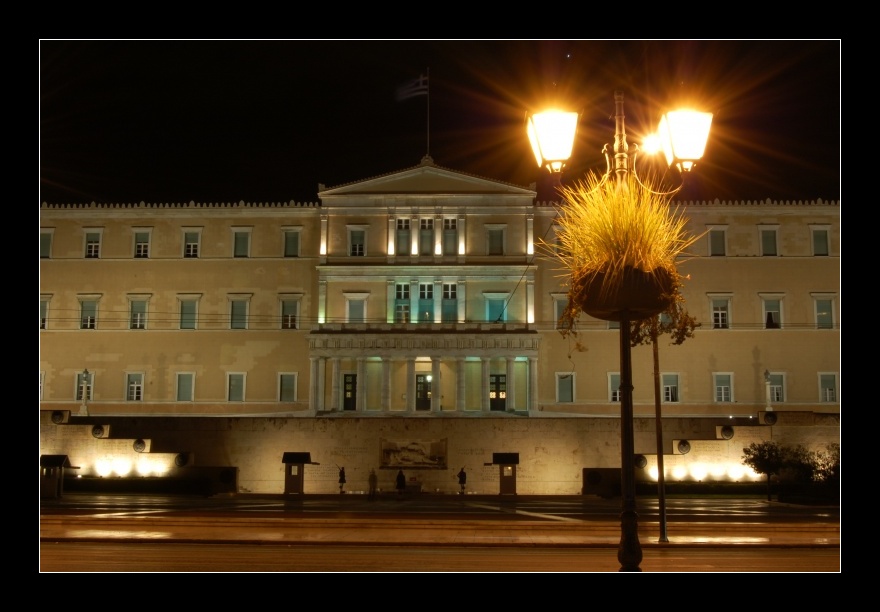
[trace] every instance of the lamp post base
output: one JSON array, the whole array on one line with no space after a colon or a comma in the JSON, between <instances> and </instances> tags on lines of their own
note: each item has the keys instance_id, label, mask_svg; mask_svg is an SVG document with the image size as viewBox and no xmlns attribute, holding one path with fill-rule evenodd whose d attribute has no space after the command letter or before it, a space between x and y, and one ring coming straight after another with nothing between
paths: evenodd
<instances>
[{"instance_id":1,"label":"lamp post base","mask_svg":"<svg viewBox=\"0 0 880 612\"><path fill-rule=\"evenodd\" d=\"M633 510L624 510L621 514L621 538L618 551L618 559L621 565L619 572L641 572L640 565L643 555L638 536L638 514Z\"/></svg>"}]
</instances>

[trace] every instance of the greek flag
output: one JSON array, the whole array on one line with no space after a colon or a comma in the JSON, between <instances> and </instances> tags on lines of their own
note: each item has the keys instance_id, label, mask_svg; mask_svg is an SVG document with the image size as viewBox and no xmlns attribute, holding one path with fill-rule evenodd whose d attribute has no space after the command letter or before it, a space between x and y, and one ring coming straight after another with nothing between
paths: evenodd
<instances>
[{"instance_id":1,"label":"greek flag","mask_svg":"<svg viewBox=\"0 0 880 612\"><path fill-rule=\"evenodd\" d=\"M410 82L403 85L397 89L396 95L397 101L403 101L417 96L428 95L428 77L424 75L420 75L419 77Z\"/></svg>"}]
</instances>

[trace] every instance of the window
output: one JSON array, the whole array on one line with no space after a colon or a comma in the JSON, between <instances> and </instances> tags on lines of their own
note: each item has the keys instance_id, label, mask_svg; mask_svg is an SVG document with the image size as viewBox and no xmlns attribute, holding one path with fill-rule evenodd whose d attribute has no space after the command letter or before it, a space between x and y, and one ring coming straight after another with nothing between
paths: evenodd
<instances>
[{"instance_id":1,"label":"window","mask_svg":"<svg viewBox=\"0 0 880 612\"><path fill-rule=\"evenodd\" d=\"M396 221L396 252L400 254L409 254L411 246L410 243L410 219L398 218Z\"/></svg>"},{"instance_id":2,"label":"window","mask_svg":"<svg viewBox=\"0 0 880 612\"><path fill-rule=\"evenodd\" d=\"M668 402L679 402L679 378L677 374L663 374L662 377L663 397L663 401Z\"/></svg>"},{"instance_id":3,"label":"window","mask_svg":"<svg viewBox=\"0 0 880 612\"><path fill-rule=\"evenodd\" d=\"M458 238L457 219L453 218L445 218L443 221L443 243L442 247L443 251L443 255L456 255L458 252Z\"/></svg>"},{"instance_id":4,"label":"window","mask_svg":"<svg viewBox=\"0 0 880 612\"><path fill-rule=\"evenodd\" d=\"M732 375L728 373L716 373L714 376L715 402L722 403L728 403L733 401L732 397Z\"/></svg>"},{"instance_id":5,"label":"window","mask_svg":"<svg viewBox=\"0 0 880 612\"><path fill-rule=\"evenodd\" d=\"M760 229L761 249L761 256L778 256L777 243L777 228L775 227L762 226Z\"/></svg>"},{"instance_id":6,"label":"window","mask_svg":"<svg viewBox=\"0 0 880 612\"><path fill-rule=\"evenodd\" d=\"M233 229L233 256L237 258L245 258L249 257L250 241L250 231L243 229Z\"/></svg>"},{"instance_id":7,"label":"window","mask_svg":"<svg viewBox=\"0 0 880 612\"><path fill-rule=\"evenodd\" d=\"M420 219L419 244L419 255L430 255L433 253L434 231L434 219Z\"/></svg>"},{"instance_id":8,"label":"window","mask_svg":"<svg viewBox=\"0 0 880 612\"><path fill-rule=\"evenodd\" d=\"M826 227L817 227L815 226L811 228L812 236L812 248L814 256L829 256L829 229Z\"/></svg>"},{"instance_id":9,"label":"window","mask_svg":"<svg viewBox=\"0 0 880 612\"><path fill-rule=\"evenodd\" d=\"M443 323L453 323L458 321L458 310L457 287L457 283L442 283L442 290L441 319Z\"/></svg>"},{"instance_id":10,"label":"window","mask_svg":"<svg viewBox=\"0 0 880 612\"><path fill-rule=\"evenodd\" d=\"M98 308L98 301L91 299L80 299L81 329L96 329L96 324Z\"/></svg>"},{"instance_id":11,"label":"window","mask_svg":"<svg viewBox=\"0 0 880 612\"><path fill-rule=\"evenodd\" d=\"M554 325L556 329L562 329L562 318L568 303L568 297L564 294L559 294L557 295L553 295L553 303Z\"/></svg>"},{"instance_id":12,"label":"window","mask_svg":"<svg viewBox=\"0 0 880 612\"><path fill-rule=\"evenodd\" d=\"M184 232L184 258L199 258L199 249L201 232L196 230L188 230Z\"/></svg>"},{"instance_id":13,"label":"window","mask_svg":"<svg viewBox=\"0 0 880 612\"><path fill-rule=\"evenodd\" d=\"M620 322L618 321L608 321L607 324L607 329L612 330L619 330L620 328Z\"/></svg>"},{"instance_id":14,"label":"window","mask_svg":"<svg viewBox=\"0 0 880 612\"><path fill-rule=\"evenodd\" d=\"M709 238L709 252L710 256L726 256L726 228L714 228L709 230L708 236Z\"/></svg>"},{"instance_id":15,"label":"window","mask_svg":"<svg viewBox=\"0 0 880 612\"><path fill-rule=\"evenodd\" d=\"M820 297L814 296L816 327L819 329L832 329L834 325L833 308L833 300L828 297Z\"/></svg>"},{"instance_id":16,"label":"window","mask_svg":"<svg viewBox=\"0 0 880 612\"><path fill-rule=\"evenodd\" d=\"M150 242L150 231L139 230L134 233L134 258L149 258Z\"/></svg>"},{"instance_id":17,"label":"window","mask_svg":"<svg viewBox=\"0 0 880 612\"><path fill-rule=\"evenodd\" d=\"M837 393L836 374L832 373L820 373L819 377L820 389L820 402L837 402Z\"/></svg>"},{"instance_id":18,"label":"window","mask_svg":"<svg viewBox=\"0 0 880 612\"><path fill-rule=\"evenodd\" d=\"M180 310L180 329L197 329L198 299L192 298L179 298Z\"/></svg>"},{"instance_id":19,"label":"window","mask_svg":"<svg viewBox=\"0 0 880 612\"><path fill-rule=\"evenodd\" d=\"M408 283L397 283L395 287L395 323L406 323L410 322L410 287Z\"/></svg>"},{"instance_id":20,"label":"window","mask_svg":"<svg viewBox=\"0 0 880 612\"><path fill-rule=\"evenodd\" d=\"M128 373L126 376L126 385L127 393L126 397L127 401L141 401L143 398L143 374L139 373Z\"/></svg>"},{"instance_id":21,"label":"window","mask_svg":"<svg viewBox=\"0 0 880 612\"><path fill-rule=\"evenodd\" d=\"M781 328L781 316L782 312L781 305L781 299L777 297L762 297L763 307L763 320L765 329L777 329Z\"/></svg>"},{"instance_id":22,"label":"window","mask_svg":"<svg viewBox=\"0 0 880 612\"><path fill-rule=\"evenodd\" d=\"M130 311L130 316L129 329L146 329L147 305L147 300L143 299L129 299Z\"/></svg>"},{"instance_id":23,"label":"window","mask_svg":"<svg viewBox=\"0 0 880 612\"><path fill-rule=\"evenodd\" d=\"M285 258L294 258L300 256L300 229L294 230L284 230L284 238L283 253Z\"/></svg>"},{"instance_id":24,"label":"window","mask_svg":"<svg viewBox=\"0 0 880 612\"><path fill-rule=\"evenodd\" d=\"M245 393L245 374L241 373L230 373L228 376L228 390L227 395L228 401L235 401L237 402L244 401Z\"/></svg>"},{"instance_id":25,"label":"window","mask_svg":"<svg viewBox=\"0 0 880 612\"><path fill-rule=\"evenodd\" d=\"M298 323L299 299L281 299L281 329L298 329Z\"/></svg>"},{"instance_id":26,"label":"window","mask_svg":"<svg viewBox=\"0 0 880 612\"><path fill-rule=\"evenodd\" d=\"M192 402L194 399L194 382L195 374L188 372L179 372L177 375L177 383L176 400L181 401Z\"/></svg>"},{"instance_id":27,"label":"window","mask_svg":"<svg viewBox=\"0 0 880 612\"><path fill-rule=\"evenodd\" d=\"M567 372L563 373L556 373L557 403L572 403L574 400L574 378L575 374L572 372Z\"/></svg>"},{"instance_id":28,"label":"window","mask_svg":"<svg viewBox=\"0 0 880 612\"><path fill-rule=\"evenodd\" d=\"M346 292L344 294L346 301L346 322L351 323L366 323L367 313L367 303L368 293L354 292Z\"/></svg>"},{"instance_id":29,"label":"window","mask_svg":"<svg viewBox=\"0 0 880 612\"><path fill-rule=\"evenodd\" d=\"M505 231L503 226L487 226L487 255L504 255L504 237Z\"/></svg>"},{"instance_id":30,"label":"window","mask_svg":"<svg viewBox=\"0 0 880 612\"><path fill-rule=\"evenodd\" d=\"M730 324L729 302L729 298L714 298L711 300L712 308L713 329L728 329Z\"/></svg>"},{"instance_id":31,"label":"window","mask_svg":"<svg viewBox=\"0 0 880 612\"><path fill-rule=\"evenodd\" d=\"M553 235L552 242L552 246L553 252L557 255L561 255L566 253L566 248L564 243L562 239L562 228L555 224L552 228Z\"/></svg>"},{"instance_id":32,"label":"window","mask_svg":"<svg viewBox=\"0 0 880 612\"><path fill-rule=\"evenodd\" d=\"M248 299L240 298L230 298L230 329L247 329L248 317Z\"/></svg>"},{"instance_id":33,"label":"window","mask_svg":"<svg viewBox=\"0 0 880 612\"><path fill-rule=\"evenodd\" d=\"M40 235L40 259L46 259L51 257L51 251L53 235L52 230L41 230Z\"/></svg>"},{"instance_id":34,"label":"window","mask_svg":"<svg viewBox=\"0 0 880 612\"><path fill-rule=\"evenodd\" d=\"M785 402L784 383L784 374L778 374L770 373L768 382L769 386L769 398L771 402L776 403Z\"/></svg>"},{"instance_id":35,"label":"window","mask_svg":"<svg viewBox=\"0 0 880 612\"><path fill-rule=\"evenodd\" d=\"M47 327L48 318L49 298L40 298L40 329L46 329Z\"/></svg>"},{"instance_id":36,"label":"window","mask_svg":"<svg viewBox=\"0 0 880 612\"><path fill-rule=\"evenodd\" d=\"M100 258L101 232L92 230L85 233L85 258Z\"/></svg>"},{"instance_id":37,"label":"window","mask_svg":"<svg viewBox=\"0 0 880 612\"><path fill-rule=\"evenodd\" d=\"M610 373L608 377L609 383L609 397L611 402L621 402L620 386L620 382L621 382L619 373Z\"/></svg>"},{"instance_id":38,"label":"window","mask_svg":"<svg viewBox=\"0 0 880 612\"><path fill-rule=\"evenodd\" d=\"M349 229L349 255L353 257L360 257L365 256L365 233L366 233L364 229Z\"/></svg>"},{"instance_id":39,"label":"window","mask_svg":"<svg viewBox=\"0 0 880 612\"><path fill-rule=\"evenodd\" d=\"M78 402L83 400L83 391L85 388L86 394L86 400L92 400L94 378L94 374L86 372L76 374L76 383L75 398Z\"/></svg>"},{"instance_id":40,"label":"window","mask_svg":"<svg viewBox=\"0 0 880 612\"><path fill-rule=\"evenodd\" d=\"M507 301L509 297L509 293L484 293L486 308L486 321L490 323L501 323L507 321Z\"/></svg>"},{"instance_id":41,"label":"window","mask_svg":"<svg viewBox=\"0 0 880 612\"><path fill-rule=\"evenodd\" d=\"M279 375L279 401L284 402L295 402L297 393L297 375L292 373L283 373Z\"/></svg>"},{"instance_id":42,"label":"window","mask_svg":"<svg viewBox=\"0 0 880 612\"><path fill-rule=\"evenodd\" d=\"M419 301L418 305L419 309L419 320L423 322L433 322L434 304L433 298L434 298L433 283L419 283Z\"/></svg>"}]
</instances>

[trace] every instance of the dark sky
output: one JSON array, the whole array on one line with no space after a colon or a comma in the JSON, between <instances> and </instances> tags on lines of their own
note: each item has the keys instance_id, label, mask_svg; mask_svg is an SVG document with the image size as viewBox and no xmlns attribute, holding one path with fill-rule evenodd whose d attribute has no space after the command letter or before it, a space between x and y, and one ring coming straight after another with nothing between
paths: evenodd
<instances>
[{"instance_id":1,"label":"dark sky","mask_svg":"<svg viewBox=\"0 0 880 612\"><path fill-rule=\"evenodd\" d=\"M429 152L437 165L525 186L542 178L525 137L525 113L545 107L553 99L581 113L578 140L564 182L571 182L591 170L604 171L603 144L614 142L614 90L625 91L626 130L630 144L655 128L661 113L686 103L715 114L705 158L681 195L682 199L803 200L840 199L840 150L841 44L840 40L770 41L323 41L44 41L40 42L39 199L50 202L252 202L317 202L318 183L334 186L414 166ZM397 102L394 90L430 69L430 96Z\"/></svg>"}]
</instances>

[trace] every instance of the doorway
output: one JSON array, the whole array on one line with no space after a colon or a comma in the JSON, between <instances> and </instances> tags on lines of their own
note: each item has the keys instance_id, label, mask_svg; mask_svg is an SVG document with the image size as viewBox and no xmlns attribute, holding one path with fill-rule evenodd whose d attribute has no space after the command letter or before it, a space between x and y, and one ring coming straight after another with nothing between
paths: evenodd
<instances>
[{"instance_id":1,"label":"doorway","mask_svg":"<svg viewBox=\"0 0 880 612\"><path fill-rule=\"evenodd\" d=\"M426 411L431 409L432 379L432 375L422 374L416 374L416 402L415 409Z\"/></svg>"},{"instance_id":2,"label":"doorway","mask_svg":"<svg viewBox=\"0 0 880 612\"><path fill-rule=\"evenodd\" d=\"M506 375L502 374L492 374L489 378L489 387L490 411L506 411Z\"/></svg>"},{"instance_id":3,"label":"doorway","mask_svg":"<svg viewBox=\"0 0 880 612\"><path fill-rule=\"evenodd\" d=\"M356 411L357 387L357 374L343 374L343 411Z\"/></svg>"}]
</instances>

